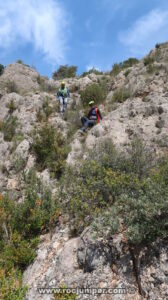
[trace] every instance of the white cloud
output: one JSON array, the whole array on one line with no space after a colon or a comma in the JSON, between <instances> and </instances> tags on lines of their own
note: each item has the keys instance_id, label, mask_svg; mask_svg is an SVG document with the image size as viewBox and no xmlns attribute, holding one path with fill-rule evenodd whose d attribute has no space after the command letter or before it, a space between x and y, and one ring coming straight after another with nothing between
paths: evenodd
<instances>
[{"instance_id":1,"label":"white cloud","mask_svg":"<svg viewBox=\"0 0 168 300\"><path fill-rule=\"evenodd\" d=\"M27 43L31 43L37 51L41 51L41 52L48 61L53 64L57 63L61 63L64 61L66 49L66 37L68 24L67 19L68 19L66 13L64 9L57 0L26 0L28 1L20 0L7 0L5 1L1 1L0 6L0 50L9 50L22 45Z\"/></svg>"},{"instance_id":2,"label":"white cloud","mask_svg":"<svg viewBox=\"0 0 168 300\"><path fill-rule=\"evenodd\" d=\"M168 9L167 11L157 10L152 10L146 15L137 20L128 30L123 30L125 31L120 32L119 37L120 42L126 46L129 50L131 54L136 55L144 55L148 51L157 43L166 41L168 38Z\"/></svg>"}]
</instances>

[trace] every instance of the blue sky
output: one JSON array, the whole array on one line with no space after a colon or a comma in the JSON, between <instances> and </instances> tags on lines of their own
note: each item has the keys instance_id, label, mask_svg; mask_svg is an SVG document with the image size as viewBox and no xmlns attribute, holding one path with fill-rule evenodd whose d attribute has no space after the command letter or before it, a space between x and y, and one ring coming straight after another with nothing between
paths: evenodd
<instances>
[{"instance_id":1,"label":"blue sky","mask_svg":"<svg viewBox=\"0 0 168 300\"><path fill-rule=\"evenodd\" d=\"M57 69L60 64L77 65L79 74L93 67L103 70L110 70L113 64L124 60L130 57L134 57L141 58L145 55L159 42L163 42L168 40L168 0L46 0L7 0L0 2L0 63L6 65L20 59L25 63L35 67L43 75L51 77L53 71Z\"/></svg>"}]
</instances>

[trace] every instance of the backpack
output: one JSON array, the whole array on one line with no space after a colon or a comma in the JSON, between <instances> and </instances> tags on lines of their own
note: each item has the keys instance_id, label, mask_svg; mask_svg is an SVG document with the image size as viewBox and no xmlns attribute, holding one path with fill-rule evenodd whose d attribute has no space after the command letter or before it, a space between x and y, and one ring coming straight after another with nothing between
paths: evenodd
<instances>
[{"instance_id":1,"label":"backpack","mask_svg":"<svg viewBox=\"0 0 168 300\"><path fill-rule=\"evenodd\" d=\"M98 124L100 120L100 116L98 112L98 108L96 106L96 114L97 118L97 122Z\"/></svg>"}]
</instances>

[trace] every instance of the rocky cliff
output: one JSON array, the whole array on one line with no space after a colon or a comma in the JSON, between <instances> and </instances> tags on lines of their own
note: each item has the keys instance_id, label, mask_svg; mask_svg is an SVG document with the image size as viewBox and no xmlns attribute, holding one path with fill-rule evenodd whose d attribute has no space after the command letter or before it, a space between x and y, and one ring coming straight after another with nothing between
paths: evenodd
<instances>
[{"instance_id":1,"label":"rocky cliff","mask_svg":"<svg viewBox=\"0 0 168 300\"><path fill-rule=\"evenodd\" d=\"M156 158L167 154L168 135L168 45L166 42L150 52L148 56L135 65L121 71L115 76L108 74L99 75L91 74L83 78L64 79L71 92L71 96L68 106L68 112L63 117L58 111L58 104L56 98L56 93L61 81L53 81L39 75L37 71L25 65L17 63L6 67L4 73L0 78L0 192L3 196L7 193L15 202L23 203L25 198L25 175L35 166L36 174L45 186L49 187L52 193L52 198L56 196L59 185L59 180L54 178L48 169L36 168L36 156L32 150L33 140L33 131L41 128L45 121L61 132L71 146L66 162L69 165L75 165L80 160L88 156L89 151L104 140L109 139L114 143L117 149L125 149L135 137L140 138L148 148L153 150ZM168 299L168 243L166 238L162 239L158 238L149 245L140 249L141 264L137 267L134 256L125 239L123 232L112 235L110 241L100 238L93 238L89 226L79 235L73 237L68 222L60 214L52 230L52 235L44 232L40 239L35 260L24 273L24 284L28 285L29 289L26 296L26 300L57 299L53 294L40 294L38 287L43 288L58 287L62 286L84 288L113 288L113 294L79 294L77 299ZM100 106L103 116L103 120L87 132L84 137L71 129L73 122L78 123L84 111L81 104L80 92L93 83L101 84L103 79L106 83L107 95L105 101Z\"/></svg>"}]
</instances>

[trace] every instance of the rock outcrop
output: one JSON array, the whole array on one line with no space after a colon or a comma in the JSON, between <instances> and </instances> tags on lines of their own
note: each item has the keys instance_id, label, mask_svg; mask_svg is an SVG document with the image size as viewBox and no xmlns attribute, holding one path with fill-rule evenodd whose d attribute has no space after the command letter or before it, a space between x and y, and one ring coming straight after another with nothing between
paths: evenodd
<instances>
[{"instance_id":1,"label":"rock outcrop","mask_svg":"<svg viewBox=\"0 0 168 300\"><path fill-rule=\"evenodd\" d=\"M150 299L154 300L163 299L168 299L168 246L167 241L157 241L141 252L141 265L139 277L141 281L141 287L138 281L135 263L130 250L124 240L122 233L112 237L108 243L101 239L93 239L88 227L80 236L72 238L68 225L60 221L51 239L48 233L42 236L37 252L37 256L34 262L24 273L24 283L30 287L26 297L27 300L55 299L53 294L40 294L38 288L46 288L59 287L65 285L70 288L107 288L114 289L113 294L79 294L77 299L104 300L112 299L117 300L122 299ZM64 79L71 92L69 107L81 107L80 91L92 83L97 83L104 77L108 79L108 94L106 100L100 107L103 114L103 120L86 133L85 138L77 132L70 137L71 148L67 160L67 164L75 164L78 160L87 156L88 151L105 139L111 139L117 148L125 148L134 137L139 137L159 155L167 151L168 141L168 89L167 85L168 75L168 44L164 44L158 49L153 50L150 54L156 60L150 65L145 65L143 60L134 66L122 71L115 78L108 74L100 75L91 74L83 78L76 78ZM48 122L62 132L65 138L68 138L68 132L71 122L58 113L56 97L56 91L61 81L50 80L46 78L42 81L49 89L45 91L41 86L40 76L36 70L22 64L17 63L6 67L4 73L0 78L0 126L11 118L16 118L18 123L16 130L17 138L10 141L5 139L4 132L0 131L0 194L10 193L16 201L24 201L24 183L22 171L25 175L36 163L35 157L31 151L32 141L32 133L35 128L40 128L39 114L43 109L46 100L51 109L51 113L48 118ZM56 191L56 183L50 175L47 168L42 172L38 171L37 176L42 179L43 184L52 188L53 195ZM115 99L115 92L121 89L126 89L129 93L128 97L122 101ZM21 173L18 165L16 170L16 164L23 163ZM124 291L122 295L115 288ZM79 116L83 114L83 110L79 110Z\"/></svg>"},{"instance_id":2,"label":"rock outcrop","mask_svg":"<svg viewBox=\"0 0 168 300\"><path fill-rule=\"evenodd\" d=\"M139 288L136 279L136 271L131 254L124 240L122 234L113 236L108 244L104 243L103 240L94 240L87 227L80 237L70 238L68 228L64 228L53 235L52 240L50 240L49 235L43 237L38 249L36 259L33 265L28 268L24 275L24 282L31 287L26 299L36 300L45 299L54 299L52 293L48 296L47 289L52 291L52 288L64 286L68 287L81 289L86 288L90 288L90 294L84 295L79 292L78 299L105 299L109 300L113 298L114 300L123 299L125 300L130 299L150 299L154 300L161 299L167 299L168 295L168 290L167 286L168 280L167 276L168 248L168 243L158 241L141 253L141 269L140 276L144 294L143 298L139 293ZM109 289L109 294L105 295L101 294L102 289ZM42 291L46 291L43 295L39 293L40 287ZM94 293L95 288L99 289L99 294Z\"/></svg>"},{"instance_id":3,"label":"rock outcrop","mask_svg":"<svg viewBox=\"0 0 168 300\"><path fill-rule=\"evenodd\" d=\"M34 91L37 89L38 89L38 85L37 78L39 74L38 73L35 69L29 67L21 63L16 63L14 64L8 65L5 69L4 73L3 74L0 78L0 86L2 86L6 88L6 91L9 87L10 89L10 83L14 83L14 85L13 87L21 92L30 92L31 90Z\"/></svg>"}]
</instances>

